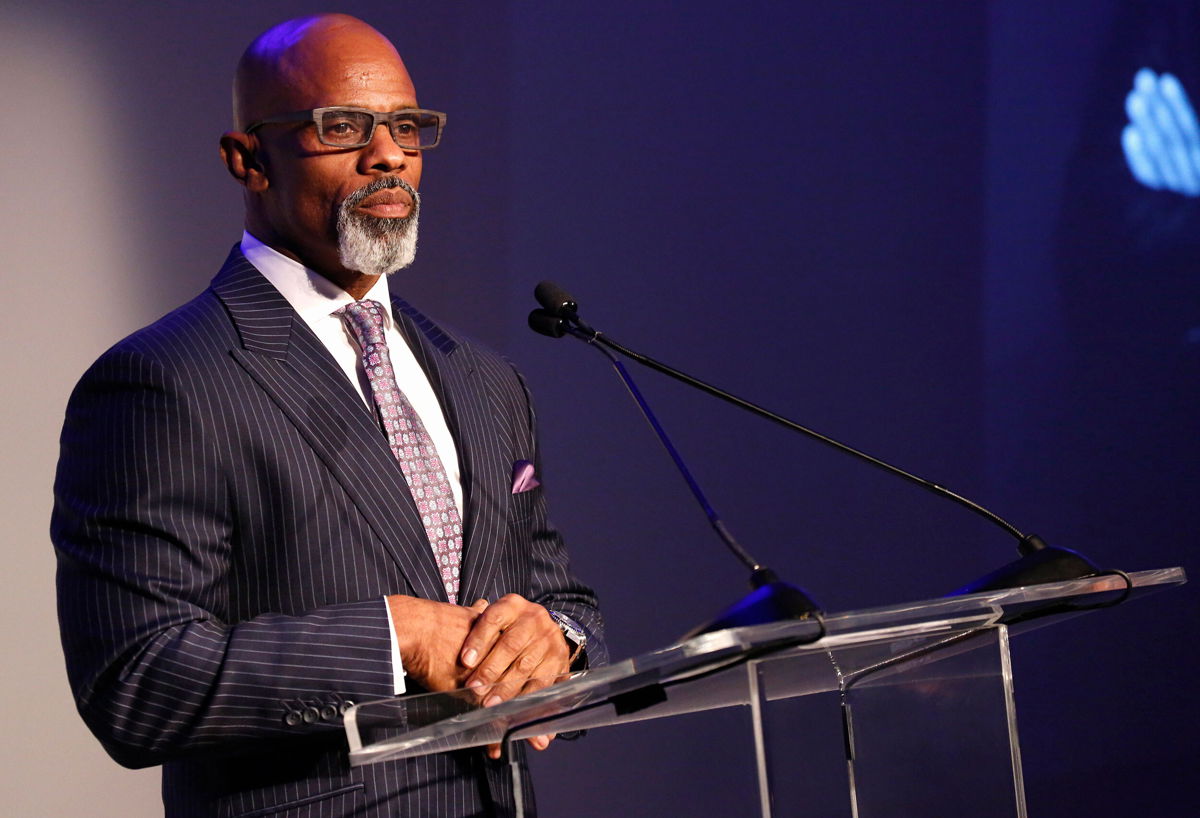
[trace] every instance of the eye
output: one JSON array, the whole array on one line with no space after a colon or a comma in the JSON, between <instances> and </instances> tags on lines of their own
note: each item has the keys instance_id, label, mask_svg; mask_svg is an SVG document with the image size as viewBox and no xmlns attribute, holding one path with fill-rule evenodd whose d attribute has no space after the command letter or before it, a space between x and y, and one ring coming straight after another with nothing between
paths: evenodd
<instances>
[{"instance_id":1,"label":"eye","mask_svg":"<svg viewBox=\"0 0 1200 818\"><path fill-rule=\"evenodd\" d=\"M397 143L403 145L414 145L419 144L420 138L420 130L416 122L407 117L394 120L392 123L392 134Z\"/></svg>"},{"instance_id":2,"label":"eye","mask_svg":"<svg viewBox=\"0 0 1200 818\"><path fill-rule=\"evenodd\" d=\"M325 138L336 143L350 144L361 141L366 128L363 115L357 112L342 112L332 111L325 114L322 121L322 131Z\"/></svg>"}]
</instances>

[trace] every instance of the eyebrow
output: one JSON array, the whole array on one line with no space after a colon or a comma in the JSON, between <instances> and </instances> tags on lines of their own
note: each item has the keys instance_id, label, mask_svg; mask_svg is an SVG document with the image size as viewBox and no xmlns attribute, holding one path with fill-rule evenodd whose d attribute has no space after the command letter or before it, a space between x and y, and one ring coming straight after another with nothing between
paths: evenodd
<instances>
[{"instance_id":1,"label":"eyebrow","mask_svg":"<svg viewBox=\"0 0 1200 818\"><path fill-rule=\"evenodd\" d=\"M355 109L365 111L371 111L377 113L392 113L407 110L427 110L418 105L407 105L397 108L382 110L376 109L361 105L343 104L329 104L331 105L314 106L311 110L315 110L319 108L342 108Z\"/></svg>"}]
</instances>

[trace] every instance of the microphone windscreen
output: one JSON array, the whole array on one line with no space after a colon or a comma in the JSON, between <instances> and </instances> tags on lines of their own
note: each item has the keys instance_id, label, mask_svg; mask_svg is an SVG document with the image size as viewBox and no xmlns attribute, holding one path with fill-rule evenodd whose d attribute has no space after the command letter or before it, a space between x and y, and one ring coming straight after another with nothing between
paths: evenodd
<instances>
[{"instance_id":1,"label":"microphone windscreen","mask_svg":"<svg viewBox=\"0 0 1200 818\"><path fill-rule=\"evenodd\" d=\"M546 311L556 316L564 317L568 315L574 315L577 311L577 304L573 298L555 283L548 281L542 281L535 287L534 294L537 301Z\"/></svg>"},{"instance_id":2,"label":"microphone windscreen","mask_svg":"<svg viewBox=\"0 0 1200 818\"><path fill-rule=\"evenodd\" d=\"M540 334L554 338L559 338L563 336L566 328L564 320L546 310L538 309L531 311L528 317L528 323L531 329Z\"/></svg>"}]
</instances>

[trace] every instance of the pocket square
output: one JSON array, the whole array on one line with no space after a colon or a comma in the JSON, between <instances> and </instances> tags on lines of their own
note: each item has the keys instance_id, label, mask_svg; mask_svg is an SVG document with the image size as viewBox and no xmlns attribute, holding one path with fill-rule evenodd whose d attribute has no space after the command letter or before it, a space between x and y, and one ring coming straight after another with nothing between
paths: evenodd
<instances>
[{"instance_id":1,"label":"pocket square","mask_svg":"<svg viewBox=\"0 0 1200 818\"><path fill-rule=\"evenodd\" d=\"M535 470L533 465L530 461L524 460L518 460L513 465L512 495L531 490L539 486L540 482L535 475Z\"/></svg>"}]
</instances>

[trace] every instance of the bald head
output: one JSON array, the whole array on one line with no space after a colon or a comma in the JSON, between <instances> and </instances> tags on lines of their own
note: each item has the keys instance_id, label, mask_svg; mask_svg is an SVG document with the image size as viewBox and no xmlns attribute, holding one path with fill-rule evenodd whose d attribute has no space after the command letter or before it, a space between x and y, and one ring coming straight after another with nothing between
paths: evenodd
<instances>
[{"instance_id":1,"label":"bald head","mask_svg":"<svg viewBox=\"0 0 1200 818\"><path fill-rule=\"evenodd\" d=\"M377 121L366 144L346 148L324 142L310 113L315 108L351 108L386 114L419 107L411 79L395 48L382 34L358 19L339 13L287 20L263 33L249 46L238 64L234 85L234 128L221 136L221 157L229 173L243 186L247 230L261 242L317 271L359 299L382 272L390 272L411 262L415 243L422 161L421 148L397 141L391 124Z\"/></svg>"},{"instance_id":2,"label":"bald head","mask_svg":"<svg viewBox=\"0 0 1200 818\"><path fill-rule=\"evenodd\" d=\"M283 112L350 102L329 98L330 88L369 90L383 82L400 86L390 90L406 92L415 99L415 92L403 62L390 41L370 25L352 16L341 14L321 14L286 21L267 30L251 43L238 63L233 86L234 130L241 130L254 121Z\"/></svg>"}]
</instances>

